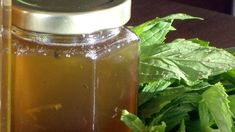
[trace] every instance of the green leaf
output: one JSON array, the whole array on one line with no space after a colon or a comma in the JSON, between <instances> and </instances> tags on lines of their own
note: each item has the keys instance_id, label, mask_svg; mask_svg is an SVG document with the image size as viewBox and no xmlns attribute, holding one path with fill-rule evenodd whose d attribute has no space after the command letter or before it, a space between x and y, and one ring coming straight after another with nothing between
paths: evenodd
<instances>
[{"instance_id":1,"label":"green leaf","mask_svg":"<svg viewBox=\"0 0 235 132\"><path fill-rule=\"evenodd\" d=\"M179 132L186 132L185 120L183 119L180 124Z\"/></svg>"},{"instance_id":2,"label":"green leaf","mask_svg":"<svg viewBox=\"0 0 235 132\"><path fill-rule=\"evenodd\" d=\"M163 121L161 125L156 125L148 127L148 132L165 132L166 125Z\"/></svg>"},{"instance_id":3,"label":"green leaf","mask_svg":"<svg viewBox=\"0 0 235 132\"><path fill-rule=\"evenodd\" d=\"M175 30L175 28L171 26L174 20L178 20L195 19L200 19L202 18L195 17L180 13L176 14L173 14L163 18L156 18L152 20L146 22L140 25L134 27L132 30L134 32L140 37L140 47L150 45L162 44L166 38L167 33L173 30Z\"/></svg>"},{"instance_id":4,"label":"green leaf","mask_svg":"<svg viewBox=\"0 0 235 132\"><path fill-rule=\"evenodd\" d=\"M202 131L200 125L200 120L199 122L198 118L197 118L193 120L188 120L186 123L187 127L185 128L187 128L187 132L205 132L203 131Z\"/></svg>"},{"instance_id":5,"label":"green leaf","mask_svg":"<svg viewBox=\"0 0 235 132\"><path fill-rule=\"evenodd\" d=\"M166 38L167 33L173 30L175 30L172 26L171 27L172 23L171 21L164 21L159 18L157 18L155 19L134 28L133 27L133 31L140 37L140 47L149 45L162 44Z\"/></svg>"},{"instance_id":6,"label":"green leaf","mask_svg":"<svg viewBox=\"0 0 235 132\"><path fill-rule=\"evenodd\" d=\"M175 14L172 14L162 18L162 19L167 20L183 20L192 19L196 19L203 20L203 18L191 16L183 13L179 13Z\"/></svg>"},{"instance_id":7,"label":"green leaf","mask_svg":"<svg viewBox=\"0 0 235 132\"><path fill-rule=\"evenodd\" d=\"M232 96L235 93L233 68L235 68L235 48L231 48L227 49L228 52L222 49L218 49L213 47L209 47L209 42L194 38L189 40L181 39L177 39L170 43L165 44L166 35L171 31L176 29L172 26L173 20L198 19L202 19L197 17L193 17L182 13L178 13L161 18L156 18L137 26L131 28L140 38L140 66L139 70L140 82L138 99L139 103L138 114L139 118L135 115L125 111L122 112L121 119L133 132L155 132L176 131L176 127L181 132L189 131L190 132L229 132L234 131L234 128L232 120L233 113L235 113L235 97ZM229 98L225 91L225 90L220 83L212 86L210 85L218 82L218 80L222 82L231 95Z\"/></svg>"},{"instance_id":8,"label":"green leaf","mask_svg":"<svg viewBox=\"0 0 235 132\"><path fill-rule=\"evenodd\" d=\"M199 109L198 107L199 111L200 123L201 129L199 129L205 132L209 132L211 128L209 127L213 124L209 123L211 122L211 116L207 107L205 103L204 102L200 102L199 105Z\"/></svg>"},{"instance_id":9,"label":"green leaf","mask_svg":"<svg viewBox=\"0 0 235 132\"><path fill-rule=\"evenodd\" d=\"M139 106L145 103L153 98L158 92L162 91L172 84L172 82L170 81L165 80L161 79L158 80L160 81L151 82L146 85L145 86L138 95L138 106Z\"/></svg>"},{"instance_id":10,"label":"green leaf","mask_svg":"<svg viewBox=\"0 0 235 132\"><path fill-rule=\"evenodd\" d=\"M209 113L210 113L216 124L221 132L232 132L233 123L232 116L233 115L231 111L230 110L228 96L226 93L224 88L221 83L218 83L216 84L207 90L202 94L202 100L200 103L201 107L200 118L200 119L204 128L208 126L209 129L210 127L208 124L209 117L204 117L209 115L206 114ZM203 125L208 125L206 126ZM207 111L208 109L208 113ZM205 114L202 114L203 113ZM204 123L206 124L203 124Z\"/></svg>"},{"instance_id":11,"label":"green leaf","mask_svg":"<svg viewBox=\"0 0 235 132\"><path fill-rule=\"evenodd\" d=\"M188 40L183 40L181 39L168 44L162 45L154 45L142 47L142 51L146 54L141 54L140 59L140 72L139 70L140 82L147 82L156 81L160 79L170 80L171 79L183 80L189 85L193 85L198 83L201 79L206 79L210 76L213 76L230 70L235 67L235 57L226 51L225 50L212 47L208 47L202 46L192 41Z\"/></svg>"},{"instance_id":12,"label":"green leaf","mask_svg":"<svg viewBox=\"0 0 235 132\"><path fill-rule=\"evenodd\" d=\"M169 87L163 91L156 92L153 98L147 102L138 107L138 115L142 118L147 118L156 113L160 112L160 111L165 105L169 104L172 100L182 96L184 93L192 91L200 91L206 89L211 86L210 84L206 82L203 82L191 87L183 85L178 86L174 87ZM141 101L140 99L139 101Z\"/></svg>"},{"instance_id":13,"label":"green leaf","mask_svg":"<svg viewBox=\"0 0 235 132\"><path fill-rule=\"evenodd\" d=\"M141 105L138 109L138 116L140 116L142 118L147 118L156 113L160 112L160 111L163 107L171 102L171 100L177 97L182 95L183 94L188 91L188 89L184 87L180 86L179 87L175 87L166 89L163 91L159 93L155 96L149 101Z\"/></svg>"},{"instance_id":14,"label":"green leaf","mask_svg":"<svg viewBox=\"0 0 235 132\"><path fill-rule=\"evenodd\" d=\"M144 124L136 115L132 114L125 110L123 110L121 116L121 121L123 121L126 125L127 126L134 132L147 132L146 129L146 128Z\"/></svg>"},{"instance_id":15,"label":"green leaf","mask_svg":"<svg viewBox=\"0 0 235 132\"><path fill-rule=\"evenodd\" d=\"M210 43L207 41L202 40L197 38L192 38L194 39L188 39L194 43L196 43L202 46L209 46Z\"/></svg>"},{"instance_id":16,"label":"green leaf","mask_svg":"<svg viewBox=\"0 0 235 132\"><path fill-rule=\"evenodd\" d=\"M201 96L197 93L186 93L174 99L168 104L164 107L163 107L159 113L157 113L153 120L151 124L158 124L158 123L163 121L165 122L167 126L166 130L170 130L176 126L176 125L180 125L181 121L188 118L189 116L189 112L195 110L196 107L197 109L198 103L201 99Z\"/></svg>"},{"instance_id":17,"label":"green leaf","mask_svg":"<svg viewBox=\"0 0 235 132\"><path fill-rule=\"evenodd\" d=\"M233 84L234 88L235 86L235 69L233 69L223 74L223 77L228 81Z\"/></svg>"},{"instance_id":18,"label":"green leaf","mask_svg":"<svg viewBox=\"0 0 235 132\"><path fill-rule=\"evenodd\" d=\"M231 102L229 104L231 112L233 113L233 117L235 118L235 94L231 95L228 97L228 100Z\"/></svg>"},{"instance_id":19,"label":"green leaf","mask_svg":"<svg viewBox=\"0 0 235 132\"><path fill-rule=\"evenodd\" d=\"M235 56L235 47L231 47L233 48L229 48L226 50Z\"/></svg>"},{"instance_id":20,"label":"green leaf","mask_svg":"<svg viewBox=\"0 0 235 132\"><path fill-rule=\"evenodd\" d=\"M125 110L122 111L121 120L134 132L165 132L166 125L163 121L160 125L151 125L147 127L144 124L137 116Z\"/></svg>"}]
</instances>

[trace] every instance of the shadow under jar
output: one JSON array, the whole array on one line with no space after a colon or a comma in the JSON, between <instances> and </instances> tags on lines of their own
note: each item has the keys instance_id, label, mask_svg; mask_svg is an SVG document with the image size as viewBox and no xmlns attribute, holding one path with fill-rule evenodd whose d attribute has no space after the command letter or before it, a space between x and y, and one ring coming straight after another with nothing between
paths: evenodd
<instances>
[{"instance_id":1,"label":"shadow under jar","mask_svg":"<svg viewBox=\"0 0 235 132\"><path fill-rule=\"evenodd\" d=\"M7 72L10 74L11 104L9 124L9 132L112 132L127 132L131 131L120 121L120 114L122 109L126 109L131 112L136 113L137 80L138 68L138 38L126 28L122 27L130 18L130 0L100 0L95 2L91 0L81 1L77 0L63 1L61 0L39 1L28 0L20 1L14 0L12 9L13 15L12 39L11 54L11 69Z\"/></svg>"}]
</instances>

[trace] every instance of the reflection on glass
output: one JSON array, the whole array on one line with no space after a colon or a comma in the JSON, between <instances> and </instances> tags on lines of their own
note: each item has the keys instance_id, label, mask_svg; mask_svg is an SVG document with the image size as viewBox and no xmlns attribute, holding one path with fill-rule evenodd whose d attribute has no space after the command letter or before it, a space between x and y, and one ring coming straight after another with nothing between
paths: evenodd
<instances>
[{"instance_id":1,"label":"reflection on glass","mask_svg":"<svg viewBox=\"0 0 235 132\"><path fill-rule=\"evenodd\" d=\"M9 83L10 73L10 67L11 67L10 63L10 59L11 57L7 54L9 54L11 50L10 47L10 42L11 34L10 36L11 14L11 0L0 0L0 30L1 32L0 39L0 84L1 82L0 89L0 109L1 107L0 116L0 131L3 132L10 132L10 126L8 125L10 121L10 105L11 107L10 100L10 87Z\"/></svg>"}]
</instances>

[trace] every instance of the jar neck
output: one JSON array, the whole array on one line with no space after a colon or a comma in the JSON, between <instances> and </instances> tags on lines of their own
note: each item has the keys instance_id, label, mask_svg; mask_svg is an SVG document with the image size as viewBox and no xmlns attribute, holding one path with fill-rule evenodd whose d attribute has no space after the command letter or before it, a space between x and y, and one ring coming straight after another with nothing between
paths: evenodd
<instances>
[{"instance_id":1,"label":"jar neck","mask_svg":"<svg viewBox=\"0 0 235 132\"><path fill-rule=\"evenodd\" d=\"M95 32L88 34L83 34L67 35L49 34L45 33L41 33L23 30L14 26L12 28L12 35L21 39L28 41L33 42L37 44L43 45L60 46L71 46L90 45L94 45L102 42L112 38L119 34L121 29L119 26L119 28L115 28L103 30Z\"/></svg>"}]
</instances>

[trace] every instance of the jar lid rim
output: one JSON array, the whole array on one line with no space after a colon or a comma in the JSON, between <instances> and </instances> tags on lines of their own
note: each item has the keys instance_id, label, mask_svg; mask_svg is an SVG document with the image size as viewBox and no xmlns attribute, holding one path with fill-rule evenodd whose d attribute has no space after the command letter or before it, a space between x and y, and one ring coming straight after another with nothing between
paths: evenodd
<instances>
[{"instance_id":1,"label":"jar lid rim","mask_svg":"<svg viewBox=\"0 0 235 132\"><path fill-rule=\"evenodd\" d=\"M12 13L12 24L17 27L22 29L31 31L47 33L56 34L83 34L90 33L101 30L105 29L114 28L122 26L127 23L130 18L131 10L131 0L109 0L112 2L95 7L89 11L89 9L85 10L76 10L78 11L73 10L69 11L70 10L64 10L66 11L55 9L50 11L46 9L45 10L41 10L30 8L29 9L27 4L27 6L22 6L17 3L14 4L13 0Z\"/></svg>"}]
</instances>

